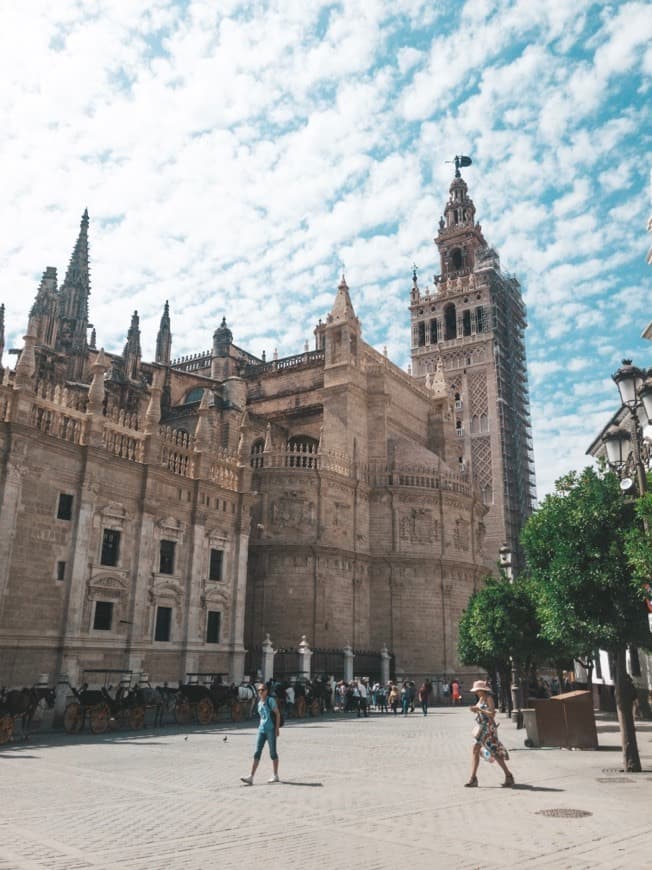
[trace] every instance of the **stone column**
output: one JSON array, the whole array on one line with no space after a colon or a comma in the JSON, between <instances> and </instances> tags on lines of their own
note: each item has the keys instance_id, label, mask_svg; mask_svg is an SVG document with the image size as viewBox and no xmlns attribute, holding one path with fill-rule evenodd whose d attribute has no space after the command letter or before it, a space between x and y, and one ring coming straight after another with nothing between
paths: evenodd
<instances>
[{"instance_id":1,"label":"stone column","mask_svg":"<svg viewBox=\"0 0 652 870\"><path fill-rule=\"evenodd\" d=\"M268 632L262 645L262 679L264 683L273 678L274 672L274 659L276 651L274 649Z\"/></svg>"},{"instance_id":2,"label":"stone column","mask_svg":"<svg viewBox=\"0 0 652 870\"><path fill-rule=\"evenodd\" d=\"M347 644L344 648L343 652L344 656L344 680L348 683L352 681L353 677L353 667L354 653L350 644Z\"/></svg>"},{"instance_id":3,"label":"stone column","mask_svg":"<svg viewBox=\"0 0 652 870\"><path fill-rule=\"evenodd\" d=\"M381 682L384 686L389 682L390 676L390 661L391 657L386 644L384 644L380 652L381 664Z\"/></svg>"},{"instance_id":4,"label":"stone column","mask_svg":"<svg viewBox=\"0 0 652 870\"><path fill-rule=\"evenodd\" d=\"M298 648L299 658L299 668L303 676L310 680L311 674L311 658L313 654L306 639L306 635L302 635Z\"/></svg>"}]
</instances>

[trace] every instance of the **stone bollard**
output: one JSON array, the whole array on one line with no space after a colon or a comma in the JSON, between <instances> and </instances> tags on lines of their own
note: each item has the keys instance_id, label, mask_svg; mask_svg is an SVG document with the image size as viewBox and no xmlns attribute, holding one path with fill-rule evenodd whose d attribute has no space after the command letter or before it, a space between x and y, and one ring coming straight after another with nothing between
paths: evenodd
<instances>
[{"instance_id":1,"label":"stone bollard","mask_svg":"<svg viewBox=\"0 0 652 870\"><path fill-rule=\"evenodd\" d=\"M381 664L381 684L386 686L388 684L390 677L390 665L391 657L386 644L384 644L380 652Z\"/></svg>"},{"instance_id":2,"label":"stone bollard","mask_svg":"<svg viewBox=\"0 0 652 870\"><path fill-rule=\"evenodd\" d=\"M274 672L274 659L276 652L274 648L268 632L262 645L262 681L266 683L273 678Z\"/></svg>"},{"instance_id":3,"label":"stone bollard","mask_svg":"<svg viewBox=\"0 0 652 870\"><path fill-rule=\"evenodd\" d=\"M344 657L344 682L350 683L353 678L353 669L354 653L350 644L346 644L343 651Z\"/></svg>"},{"instance_id":4,"label":"stone bollard","mask_svg":"<svg viewBox=\"0 0 652 870\"><path fill-rule=\"evenodd\" d=\"M313 654L306 639L306 635L302 635L298 648L299 658L299 668L303 677L310 679L311 675L311 658Z\"/></svg>"}]
</instances>

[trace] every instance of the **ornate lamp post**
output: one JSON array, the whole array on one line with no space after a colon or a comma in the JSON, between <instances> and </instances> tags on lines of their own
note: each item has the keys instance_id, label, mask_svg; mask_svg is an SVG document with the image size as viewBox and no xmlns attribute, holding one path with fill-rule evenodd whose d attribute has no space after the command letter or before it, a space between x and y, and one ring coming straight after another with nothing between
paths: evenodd
<instances>
[{"instance_id":1,"label":"ornate lamp post","mask_svg":"<svg viewBox=\"0 0 652 870\"><path fill-rule=\"evenodd\" d=\"M516 719L517 728L521 728L523 715L521 711L521 681L519 663L514 657L511 657L511 704L510 719L513 711ZM505 543L499 548L499 563L510 583L514 582L512 562L512 554L509 546Z\"/></svg>"},{"instance_id":2,"label":"ornate lamp post","mask_svg":"<svg viewBox=\"0 0 652 870\"><path fill-rule=\"evenodd\" d=\"M631 360L624 360L621 368L612 376L619 390L623 409L629 414L630 427L611 425L602 438L606 449L608 465L620 476L623 490L629 489L633 484L632 478L636 479L639 496L647 491L647 479L646 470L649 466L651 455L649 439L645 437L644 428L652 423L652 369L646 371L632 365Z\"/></svg>"}]
</instances>

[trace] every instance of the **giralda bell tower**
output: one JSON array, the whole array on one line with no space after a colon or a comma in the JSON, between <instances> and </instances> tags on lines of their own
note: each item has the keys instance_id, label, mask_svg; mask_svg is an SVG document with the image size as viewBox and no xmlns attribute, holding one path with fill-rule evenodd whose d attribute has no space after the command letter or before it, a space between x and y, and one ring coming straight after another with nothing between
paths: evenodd
<instances>
[{"instance_id":1,"label":"giralda bell tower","mask_svg":"<svg viewBox=\"0 0 652 870\"><path fill-rule=\"evenodd\" d=\"M480 225L475 219L475 209L459 167L471 165L469 157L455 158L455 174L435 241L440 256L440 273L434 277L434 286L420 290L415 269L411 294L412 373L415 378L426 381L441 367L454 404L459 449L457 465L475 480L489 509L485 519L487 557L494 566L503 543L510 548L515 571L523 566L518 536L535 505L536 496L524 334L526 324L525 307L517 279L502 272L497 252L487 245Z\"/></svg>"}]
</instances>

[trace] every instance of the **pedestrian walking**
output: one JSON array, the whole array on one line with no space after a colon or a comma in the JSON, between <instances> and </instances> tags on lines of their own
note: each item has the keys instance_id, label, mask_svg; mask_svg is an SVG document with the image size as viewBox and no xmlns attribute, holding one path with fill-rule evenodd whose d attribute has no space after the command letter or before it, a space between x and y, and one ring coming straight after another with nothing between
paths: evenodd
<instances>
[{"instance_id":1,"label":"pedestrian walking","mask_svg":"<svg viewBox=\"0 0 652 870\"><path fill-rule=\"evenodd\" d=\"M493 693L486 682L478 680L472 685L471 692L478 697L478 702L469 708L475 716L475 725L473 730L474 744L472 750L472 759L471 776L465 787L478 787L477 772L481 756L490 763L497 762L505 774L505 779L501 787L514 787L514 778L506 763L509 758L509 753L497 737L497 724L495 720L495 706L493 698Z\"/></svg>"},{"instance_id":2,"label":"pedestrian walking","mask_svg":"<svg viewBox=\"0 0 652 870\"><path fill-rule=\"evenodd\" d=\"M410 704L410 689L408 681L404 681L401 690L401 699L402 711L403 715L407 716L409 710Z\"/></svg>"},{"instance_id":3,"label":"pedestrian walking","mask_svg":"<svg viewBox=\"0 0 652 870\"><path fill-rule=\"evenodd\" d=\"M390 687L388 699L389 706L390 706L394 714L397 715L397 709L399 705L400 701L400 693L398 687L395 683L390 683Z\"/></svg>"},{"instance_id":4,"label":"pedestrian walking","mask_svg":"<svg viewBox=\"0 0 652 870\"><path fill-rule=\"evenodd\" d=\"M273 766L273 774L267 783L279 783L278 773L279 759L276 747L280 726L280 713L276 699L270 696L268 686L261 683L258 687L259 699L257 707L260 720L257 736L257 740L250 775L241 777L241 781L246 785L251 786L257 769L259 765L264 745L268 742L270 755Z\"/></svg>"},{"instance_id":5,"label":"pedestrian walking","mask_svg":"<svg viewBox=\"0 0 652 870\"><path fill-rule=\"evenodd\" d=\"M432 686L429 681L423 681L418 690L418 696L422 711L424 716L426 716L428 711L428 704L430 693Z\"/></svg>"},{"instance_id":6,"label":"pedestrian walking","mask_svg":"<svg viewBox=\"0 0 652 870\"><path fill-rule=\"evenodd\" d=\"M450 694L453 706L460 705L462 700L461 690L461 686L458 680L455 677L450 684Z\"/></svg>"}]
</instances>

